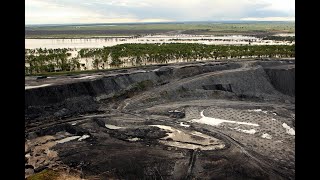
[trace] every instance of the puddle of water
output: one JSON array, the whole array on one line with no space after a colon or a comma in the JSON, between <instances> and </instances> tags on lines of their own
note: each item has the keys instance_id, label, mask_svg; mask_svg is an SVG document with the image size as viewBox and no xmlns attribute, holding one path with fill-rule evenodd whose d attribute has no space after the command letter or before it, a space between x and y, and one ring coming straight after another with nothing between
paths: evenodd
<instances>
[{"instance_id":1,"label":"puddle of water","mask_svg":"<svg viewBox=\"0 0 320 180\"><path fill-rule=\"evenodd\" d=\"M200 116L201 114L201 118L199 119L194 119L190 121L193 122L205 124L213 126L218 126L222 123L231 123L247 125L252 126L259 126L258 124L245 122L233 121L221 119L208 117L204 116L203 111L204 113L204 109L202 112L201 110Z\"/></svg>"},{"instance_id":2,"label":"puddle of water","mask_svg":"<svg viewBox=\"0 0 320 180\"><path fill-rule=\"evenodd\" d=\"M89 135L84 135L77 140L80 141L81 141L90 137Z\"/></svg>"},{"instance_id":3,"label":"puddle of water","mask_svg":"<svg viewBox=\"0 0 320 180\"><path fill-rule=\"evenodd\" d=\"M114 130L124 128L122 127L121 127L109 124L105 124L105 126L106 128Z\"/></svg>"},{"instance_id":4,"label":"puddle of water","mask_svg":"<svg viewBox=\"0 0 320 180\"><path fill-rule=\"evenodd\" d=\"M257 131L254 129L246 130L238 128L229 128L235 130L236 130L236 131L245 133L250 134L255 134Z\"/></svg>"},{"instance_id":5,"label":"puddle of water","mask_svg":"<svg viewBox=\"0 0 320 180\"><path fill-rule=\"evenodd\" d=\"M286 133L290 135L295 135L295 130L289 126L285 123L283 123L282 126L286 129Z\"/></svg>"},{"instance_id":6,"label":"puddle of water","mask_svg":"<svg viewBox=\"0 0 320 180\"><path fill-rule=\"evenodd\" d=\"M45 87L50 85L52 84L41 84L43 85L33 86L25 86L25 91L27 89L31 89L36 88Z\"/></svg>"},{"instance_id":7,"label":"puddle of water","mask_svg":"<svg viewBox=\"0 0 320 180\"><path fill-rule=\"evenodd\" d=\"M225 145L222 141L218 139L204 134L196 131L191 131L179 130L175 128L169 126L159 125L149 125L152 126L158 127L167 131L167 136L163 138L159 139L161 143L166 145L171 146L188 149L192 149L209 150L221 149L225 147Z\"/></svg>"},{"instance_id":8,"label":"puddle of water","mask_svg":"<svg viewBox=\"0 0 320 180\"><path fill-rule=\"evenodd\" d=\"M82 136L73 136L69 137L56 141L58 143L63 143L68 142L79 138Z\"/></svg>"},{"instance_id":9,"label":"puddle of water","mask_svg":"<svg viewBox=\"0 0 320 180\"><path fill-rule=\"evenodd\" d=\"M266 133L265 133L260 137L267 139L272 139L272 136Z\"/></svg>"},{"instance_id":10,"label":"puddle of water","mask_svg":"<svg viewBox=\"0 0 320 180\"><path fill-rule=\"evenodd\" d=\"M179 35L151 35L137 38L127 37L120 37L98 38L72 39L25 39L25 46L27 49L44 48L50 49L51 48L55 49L56 48L102 48L105 46L114 46L120 44L128 44L135 43L141 44L149 43L147 44L162 43L189 43L212 44L249 44L249 40L254 44L262 45L265 44L291 44L291 43L279 41L269 40L263 40L260 38L249 36L235 35L225 36L203 35L191 35L181 34Z\"/></svg>"}]
</instances>

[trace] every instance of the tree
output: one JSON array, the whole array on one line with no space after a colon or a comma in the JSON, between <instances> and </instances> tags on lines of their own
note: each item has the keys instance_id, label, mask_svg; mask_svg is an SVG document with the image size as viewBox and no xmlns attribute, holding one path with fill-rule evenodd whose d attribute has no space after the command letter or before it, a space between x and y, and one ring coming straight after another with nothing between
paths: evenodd
<instances>
[{"instance_id":1,"label":"tree","mask_svg":"<svg viewBox=\"0 0 320 180\"><path fill-rule=\"evenodd\" d=\"M99 68L99 59L94 59L93 63L93 67L98 70Z\"/></svg>"}]
</instances>

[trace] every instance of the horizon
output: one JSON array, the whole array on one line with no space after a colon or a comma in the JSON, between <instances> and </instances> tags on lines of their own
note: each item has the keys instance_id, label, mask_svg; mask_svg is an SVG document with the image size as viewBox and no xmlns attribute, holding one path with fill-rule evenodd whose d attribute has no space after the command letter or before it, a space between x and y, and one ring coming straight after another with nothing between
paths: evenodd
<instances>
[{"instance_id":1,"label":"horizon","mask_svg":"<svg viewBox=\"0 0 320 180\"><path fill-rule=\"evenodd\" d=\"M295 23L295 20L280 21L276 20L272 21L254 20L222 20L218 21L177 21L159 22L116 22L108 23L110 22L102 23L94 23L96 22L88 23L64 23L56 24L58 23L34 24L25 24L25 26L35 26L37 25L42 26L46 25L51 26L59 25L63 26L70 25L115 25L113 24L119 25L138 24L166 24L170 23L172 24L179 23L183 24L184 23L231 23L229 24L236 23L279 23L277 22L282 23L282 22L289 23Z\"/></svg>"}]
</instances>

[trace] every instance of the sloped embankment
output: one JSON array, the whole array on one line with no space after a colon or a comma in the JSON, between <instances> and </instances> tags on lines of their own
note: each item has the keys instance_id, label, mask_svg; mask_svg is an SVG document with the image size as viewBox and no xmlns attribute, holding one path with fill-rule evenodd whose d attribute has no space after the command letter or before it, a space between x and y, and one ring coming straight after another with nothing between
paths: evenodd
<instances>
[{"instance_id":1,"label":"sloped embankment","mask_svg":"<svg viewBox=\"0 0 320 180\"><path fill-rule=\"evenodd\" d=\"M294 66L291 61L268 61L264 63L252 61L235 61L233 62L214 62L167 66L151 68L145 71L137 71L133 70L121 73L113 74L101 74L95 78L91 79L84 79L76 76L72 77L59 77L57 81L46 87L27 89L25 91L25 115L27 122L42 119L51 119L51 120L88 113L98 112L102 104L113 102L117 100L131 97L144 90L153 88L155 92L151 91L146 92L143 97L133 98L137 105L144 103L156 104L165 101L183 100L185 98L197 99L208 98L248 98L253 100L284 99L289 98L285 95L294 96L295 91L294 80ZM48 80L47 79L35 83L41 84L45 84Z\"/></svg>"}]
</instances>

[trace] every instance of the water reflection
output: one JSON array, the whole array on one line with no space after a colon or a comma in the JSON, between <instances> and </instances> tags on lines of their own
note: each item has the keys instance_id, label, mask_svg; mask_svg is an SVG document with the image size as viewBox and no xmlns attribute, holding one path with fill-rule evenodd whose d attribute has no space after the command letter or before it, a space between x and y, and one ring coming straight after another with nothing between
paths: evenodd
<instances>
[{"instance_id":1,"label":"water reflection","mask_svg":"<svg viewBox=\"0 0 320 180\"><path fill-rule=\"evenodd\" d=\"M181 34L179 35L150 35L138 37L129 36L123 37L107 37L93 38L71 39L25 39L25 48L29 49L42 48L78 48L76 49L85 48L99 48L117 45L119 44L134 43L189 43L212 44L223 44L227 45L230 44L234 45L247 44L257 45L288 44L292 44L295 42L290 42L267 40L263 40L259 38L251 36L233 35L225 36L194 35L187 35Z\"/></svg>"}]
</instances>

